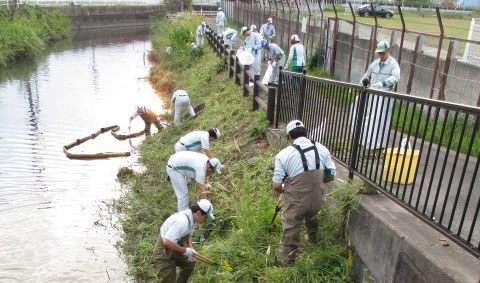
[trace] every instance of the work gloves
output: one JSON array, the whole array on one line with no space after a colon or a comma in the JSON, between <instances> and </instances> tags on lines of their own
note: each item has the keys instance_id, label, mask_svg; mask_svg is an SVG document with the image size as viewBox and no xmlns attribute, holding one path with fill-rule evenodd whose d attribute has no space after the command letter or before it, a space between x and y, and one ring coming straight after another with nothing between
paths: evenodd
<instances>
[{"instance_id":1,"label":"work gloves","mask_svg":"<svg viewBox=\"0 0 480 283\"><path fill-rule=\"evenodd\" d=\"M191 262L195 262L196 260L195 256L193 254L197 252L192 248L186 248L185 252L182 254L188 257L188 261Z\"/></svg>"},{"instance_id":2,"label":"work gloves","mask_svg":"<svg viewBox=\"0 0 480 283\"><path fill-rule=\"evenodd\" d=\"M207 183L206 185L205 183L205 188L208 189L209 189L213 186L211 184Z\"/></svg>"},{"instance_id":3,"label":"work gloves","mask_svg":"<svg viewBox=\"0 0 480 283\"><path fill-rule=\"evenodd\" d=\"M167 115L172 115L172 109L169 109L167 113L169 114Z\"/></svg>"},{"instance_id":4,"label":"work gloves","mask_svg":"<svg viewBox=\"0 0 480 283\"><path fill-rule=\"evenodd\" d=\"M383 87L383 85L382 82L378 82L370 86L375 88L379 88Z\"/></svg>"}]
</instances>

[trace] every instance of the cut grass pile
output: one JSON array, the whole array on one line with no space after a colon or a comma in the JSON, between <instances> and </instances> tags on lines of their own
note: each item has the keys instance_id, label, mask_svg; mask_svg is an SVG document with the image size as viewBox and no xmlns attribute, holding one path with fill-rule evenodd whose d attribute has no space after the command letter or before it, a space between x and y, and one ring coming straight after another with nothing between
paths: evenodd
<instances>
[{"instance_id":1,"label":"cut grass pile","mask_svg":"<svg viewBox=\"0 0 480 283\"><path fill-rule=\"evenodd\" d=\"M265 135L268 125L264 111L251 112L251 100L242 96L241 88L234 84L221 60L205 46L199 51L192 51L189 45L189 31L194 31L201 19L190 16L183 16L172 21L160 23L154 27L152 60L158 63L152 68L151 78L156 88L186 89L193 104L206 103L206 109L194 119L188 119L178 127L169 127L162 132L146 139L141 146L142 155L140 160L147 168L145 173L136 175L124 174L123 181L130 184L131 189L116 206L124 216L122 220L125 234L123 248L129 259L130 272L139 282L155 282L156 276L152 261L152 253L159 227L168 216L175 212L176 200L171 184L164 179L166 175L165 168L169 156L174 152L173 145L183 135L194 130L205 130L215 126L220 129L222 136L211 143L211 151L226 165L221 174L207 177L213 186L207 194L208 199L212 201L217 222L203 224L193 233L194 249L222 265L218 267L198 262L190 282L353 282L353 274L344 232L344 228L355 199L356 188L351 185L345 185L336 189L328 196L329 200L319 215L320 225L317 245L306 244L307 248L299 257L295 267L279 268L273 265L282 231L279 216L274 224L270 224L274 212L276 195L271 188L275 154L282 148L273 148L266 143ZM189 186L191 205L198 199L197 184L193 181ZM172 46L172 54L164 52L167 46Z\"/></svg>"}]
</instances>

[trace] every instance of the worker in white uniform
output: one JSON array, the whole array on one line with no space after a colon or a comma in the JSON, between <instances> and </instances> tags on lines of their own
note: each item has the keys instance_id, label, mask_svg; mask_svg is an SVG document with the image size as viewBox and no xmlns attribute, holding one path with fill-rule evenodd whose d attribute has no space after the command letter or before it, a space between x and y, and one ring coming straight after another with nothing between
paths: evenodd
<instances>
[{"instance_id":1,"label":"worker in white uniform","mask_svg":"<svg viewBox=\"0 0 480 283\"><path fill-rule=\"evenodd\" d=\"M130 131L132 122L136 117L140 116L143 121L144 121L145 126L144 130L146 136L150 135L151 124L152 125L153 123L159 132L161 129L162 131L163 127L160 122L160 119L156 113L150 109L145 106L137 106L135 112L130 116L128 128Z\"/></svg>"},{"instance_id":2,"label":"worker in white uniform","mask_svg":"<svg viewBox=\"0 0 480 283\"><path fill-rule=\"evenodd\" d=\"M236 44L237 31L231 28L226 28L222 35L223 37L225 47L226 46L230 46L230 50L234 50L235 42Z\"/></svg>"},{"instance_id":3,"label":"worker in white uniform","mask_svg":"<svg viewBox=\"0 0 480 283\"><path fill-rule=\"evenodd\" d=\"M160 228L154 248L153 255L153 259L158 278L158 282L164 283L179 282L186 283L194 270L196 259L196 251L193 249L191 236L197 224L201 224L208 220L214 221L213 208L211 202L205 199L201 199L190 208L176 213L166 219ZM177 277L177 266L180 270Z\"/></svg>"},{"instance_id":4,"label":"worker in white uniform","mask_svg":"<svg viewBox=\"0 0 480 283\"><path fill-rule=\"evenodd\" d=\"M202 22L201 25L198 26L196 32L196 45L199 46L204 44L204 36L206 29L206 23L204 22Z\"/></svg>"},{"instance_id":5,"label":"worker in white uniform","mask_svg":"<svg viewBox=\"0 0 480 283\"><path fill-rule=\"evenodd\" d=\"M292 66L291 70L294 72L302 72L303 69L306 64L306 59L305 48L300 42L298 35L294 34L291 38L291 47L290 47L288 59L286 65L287 70L290 64L292 64Z\"/></svg>"},{"instance_id":6,"label":"worker in white uniform","mask_svg":"<svg viewBox=\"0 0 480 283\"><path fill-rule=\"evenodd\" d=\"M168 114L171 115L172 113L173 105L175 105L174 121L174 125L177 126L180 124L180 116L183 106L185 106L190 115L193 117L195 116L195 112L192 106L191 105L190 100L188 94L185 90L177 90L172 94L170 109L168 110Z\"/></svg>"},{"instance_id":7,"label":"worker in white uniform","mask_svg":"<svg viewBox=\"0 0 480 283\"><path fill-rule=\"evenodd\" d=\"M284 266L290 266L294 265L297 252L300 246L300 230L303 224L307 227L308 241L315 244L318 227L317 215L324 203L327 190L325 184L333 180L337 171L328 149L322 145L307 138L307 131L303 123L297 119L288 123L286 130L290 145L276 155L273 180L273 190L279 193L283 193L284 204L281 219L283 231L278 254L277 263Z\"/></svg>"},{"instance_id":8,"label":"worker in white uniform","mask_svg":"<svg viewBox=\"0 0 480 283\"><path fill-rule=\"evenodd\" d=\"M220 135L220 131L216 128L212 128L207 131L194 131L187 134L180 138L178 142L175 144L174 148L176 153L183 151L199 151L200 149L204 149L206 154L209 158L213 158L209 145L211 140L218 139Z\"/></svg>"},{"instance_id":9,"label":"worker in white uniform","mask_svg":"<svg viewBox=\"0 0 480 283\"><path fill-rule=\"evenodd\" d=\"M268 18L267 22L261 26L260 31L260 33L264 39L268 40L269 43L273 42L274 39L276 35L275 29L273 25L273 21L272 18Z\"/></svg>"},{"instance_id":10,"label":"worker in white uniform","mask_svg":"<svg viewBox=\"0 0 480 283\"><path fill-rule=\"evenodd\" d=\"M217 34L219 35L223 34L224 28L226 24L227 20L225 15L220 6L218 9L216 20L217 30Z\"/></svg>"},{"instance_id":11,"label":"worker in white uniform","mask_svg":"<svg viewBox=\"0 0 480 283\"><path fill-rule=\"evenodd\" d=\"M285 54L283 50L276 44L274 43L270 43L266 40L265 39L261 41L261 45L262 47L265 51L265 55L268 59L273 69L270 77L268 83L271 85L278 85L278 80L280 69L280 67L283 67L285 62Z\"/></svg>"},{"instance_id":12,"label":"worker in white uniform","mask_svg":"<svg viewBox=\"0 0 480 283\"><path fill-rule=\"evenodd\" d=\"M221 174L221 170L223 166L217 158L213 158L209 159L206 155L197 152L187 151L183 151L171 155L167 164L166 170L171 182L177 198L177 210L180 211L188 208L189 195L187 186L191 179L195 179L197 183L201 198L205 199L206 197L205 189L211 188L211 185L206 183L206 174L213 173Z\"/></svg>"},{"instance_id":13,"label":"worker in white uniform","mask_svg":"<svg viewBox=\"0 0 480 283\"><path fill-rule=\"evenodd\" d=\"M388 137L388 131L392 119L394 102L392 98L376 95L370 95L367 101L363 123L365 128L363 131L363 137L361 137L361 144L368 149L379 149L387 147ZM376 89L386 91L393 91L395 86L400 79L400 67L396 60L390 55L391 51L388 41L380 41L377 45L375 52L380 57L372 63L360 81L360 85L364 79L368 79L370 83L370 87ZM354 111L353 115L357 114Z\"/></svg>"},{"instance_id":14,"label":"worker in white uniform","mask_svg":"<svg viewBox=\"0 0 480 283\"><path fill-rule=\"evenodd\" d=\"M253 75L260 75L261 73L261 41L262 39L258 33L251 32L245 25L241 30L241 34L245 36L244 45L244 50L247 51L251 52L251 53L254 57L254 61L252 65L252 71Z\"/></svg>"}]
</instances>

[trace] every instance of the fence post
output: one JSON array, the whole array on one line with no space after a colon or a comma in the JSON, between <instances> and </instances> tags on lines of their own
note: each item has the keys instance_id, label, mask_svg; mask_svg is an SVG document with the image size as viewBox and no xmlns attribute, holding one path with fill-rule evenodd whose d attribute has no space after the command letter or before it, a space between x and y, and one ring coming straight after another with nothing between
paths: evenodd
<instances>
[{"instance_id":1,"label":"fence post","mask_svg":"<svg viewBox=\"0 0 480 283\"><path fill-rule=\"evenodd\" d=\"M297 0L294 0L297 10L297 14L296 27L296 33L298 36L299 32L299 27L300 15L300 11Z\"/></svg>"},{"instance_id":2,"label":"fence post","mask_svg":"<svg viewBox=\"0 0 480 283\"><path fill-rule=\"evenodd\" d=\"M440 8L436 7L436 13L439 26L440 30L440 37L438 46L437 50L437 54L434 67L434 71L432 81L431 89L429 98L433 98L433 95L435 84L439 63L441 52L442 44L444 35L444 31L439 9Z\"/></svg>"},{"instance_id":3,"label":"fence post","mask_svg":"<svg viewBox=\"0 0 480 283\"><path fill-rule=\"evenodd\" d=\"M302 71L303 74L302 77L301 85L300 90L300 98L298 107L297 118L298 120L302 120L303 116L303 114L305 99L306 80L305 78L307 71L307 70L305 67Z\"/></svg>"},{"instance_id":4,"label":"fence post","mask_svg":"<svg viewBox=\"0 0 480 283\"><path fill-rule=\"evenodd\" d=\"M226 51L224 43L224 40L222 39L220 39L220 54L219 54L221 57L225 55Z\"/></svg>"},{"instance_id":5,"label":"fence post","mask_svg":"<svg viewBox=\"0 0 480 283\"><path fill-rule=\"evenodd\" d=\"M406 94L410 94L411 90L412 83L415 70L415 66L418 52L419 47L422 36L417 36L415 47L411 63L411 66L409 74L409 78L407 83Z\"/></svg>"},{"instance_id":6,"label":"fence post","mask_svg":"<svg viewBox=\"0 0 480 283\"><path fill-rule=\"evenodd\" d=\"M378 24L377 17L375 11L374 13L374 8L372 3L370 3L370 5L373 17L374 17L375 24L374 27L373 40L371 44L372 44L371 57L370 63L374 61L375 52L374 52L376 48L376 43Z\"/></svg>"},{"instance_id":7,"label":"fence post","mask_svg":"<svg viewBox=\"0 0 480 283\"><path fill-rule=\"evenodd\" d=\"M274 120L275 114L274 116L275 106L275 99L276 87L268 87L267 98L267 118L269 121L271 126L272 125L274 124Z\"/></svg>"},{"instance_id":8,"label":"fence post","mask_svg":"<svg viewBox=\"0 0 480 283\"><path fill-rule=\"evenodd\" d=\"M321 52L323 47L322 41L323 43L323 23L324 21L323 8L322 8L320 0L318 0L319 9L321 13L320 32L319 41L319 45L317 61L317 66L320 67L320 62ZM327 50L325 48L325 55ZM328 37L327 40L328 42Z\"/></svg>"},{"instance_id":9,"label":"fence post","mask_svg":"<svg viewBox=\"0 0 480 283\"><path fill-rule=\"evenodd\" d=\"M350 82L351 76L351 71L353 54L355 35L356 21L355 12L354 12L350 1L348 2L351 14L353 18L352 32L350 44L351 45L349 55L349 61L347 77L347 82Z\"/></svg>"},{"instance_id":10,"label":"fence post","mask_svg":"<svg viewBox=\"0 0 480 283\"><path fill-rule=\"evenodd\" d=\"M235 52L234 50L230 50L229 61L229 78L232 78L234 75L235 74L233 68L235 68L235 63L233 55L234 56L235 56Z\"/></svg>"},{"instance_id":11,"label":"fence post","mask_svg":"<svg viewBox=\"0 0 480 283\"><path fill-rule=\"evenodd\" d=\"M279 74L278 86L277 91L276 113L275 125L275 129L276 127L278 129L280 114L280 105L282 89L282 85L283 77L282 73L283 67L280 67ZM480 103L480 94L479 96L479 105Z\"/></svg>"},{"instance_id":12,"label":"fence post","mask_svg":"<svg viewBox=\"0 0 480 283\"><path fill-rule=\"evenodd\" d=\"M259 88L257 84L257 81L258 83L260 79L260 75L254 75L254 84L252 100L252 111L254 111L258 110L259 106L256 100L256 98L259 94Z\"/></svg>"},{"instance_id":13,"label":"fence post","mask_svg":"<svg viewBox=\"0 0 480 283\"><path fill-rule=\"evenodd\" d=\"M445 97L444 93L448 76L451 60L454 47L455 44L456 46L456 41L450 41L450 42L444 66L444 71L443 71L440 83L440 87L438 96L438 100L440 100L444 101Z\"/></svg>"},{"instance_id":14,"label":"fence post","mask_svg":"<svg viewBox=\"0 0 480 283\"><path fill-rule=\"evenodd\" d=\"M332 42L332 46L330 66L330 75L333 76L334 74L335 63L336 51L336 45L338 26L338 17L334 1L332 1L332 6L334 10L335 14L335 20L333 33Z\"/></svg>"},{"instance_id":15,"label":"fence post","mask_svg":"<svg viewBox=\"0 0 480 283\"><path fill-rule=\"evenodd\" d=\"M249 83L249 77L247 71L250 70L250 65L244 65L243 84L243 96L248 96L248 89L247 87Z\"/></svg>"},{"instance_id":16,"label":"fence post","mask_svg":"<svg viewBox=\"0 0 480 283\"><path fill-rule=\"evenodd\" d=\"M364 85L360 93L359 108L357 115L355 118L356 122L355 123L355 128L353 144L351 154L352 154L350 159L351 161L349 165L349 179L353 179L354 172L357 168L356 167L358 151L359 147L361 130L363 125L363 121L366 101L366 86Z\"/></svg>"},{"instance_id":17,"label":"fence post","mask_svg":"<svg viewBox=\"0 0 480 283\"><path fill-rule=\"evenodd\" d=\"M240 66L239 61L237 56L236 55L235 62L236 60L235 65L235 83L238 85L242 84L241 83L239 76L240 74Z\"/></svg>"}]
</instances>

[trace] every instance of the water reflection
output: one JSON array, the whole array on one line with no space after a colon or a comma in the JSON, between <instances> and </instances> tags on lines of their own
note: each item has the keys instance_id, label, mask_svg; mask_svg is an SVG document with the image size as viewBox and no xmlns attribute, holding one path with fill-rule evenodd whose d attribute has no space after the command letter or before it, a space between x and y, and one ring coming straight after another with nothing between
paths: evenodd
<instances>
[{"instance_id":1,"label":"water reflection","mask_svg":"<svg viewBox=\"0 0 480 283\"><path fill-rule=\"evenodd\" d=\"M0 282L106 282L110 277L110 282L120 282L130 280L126 274L126 266L115 246L120 239L118 217L112 213L111 200L120 196L123 191L114 180L119 166L136 166L136 157L91 161L67 159L62 150L62 146L96 131L101 127L119 124L123 132L127 127L128 119L136 104L145 97L153 95L153 91L144 78L148 76L149 68L148 62L144 62L144 55L150 48L148 29L134 28L83 32L75 35L71 41L44 57L34 61L24 62L0 72L0 169L0 272ZM83 152L126 151L132 150L129 141L118 141L109 134L104 134L80 146L77 150ZM132 131L140 130L144 127L138 118L132 125ZM138 145L141 139L134 139L132 145Z\"/></svg>"}]
</instances>

